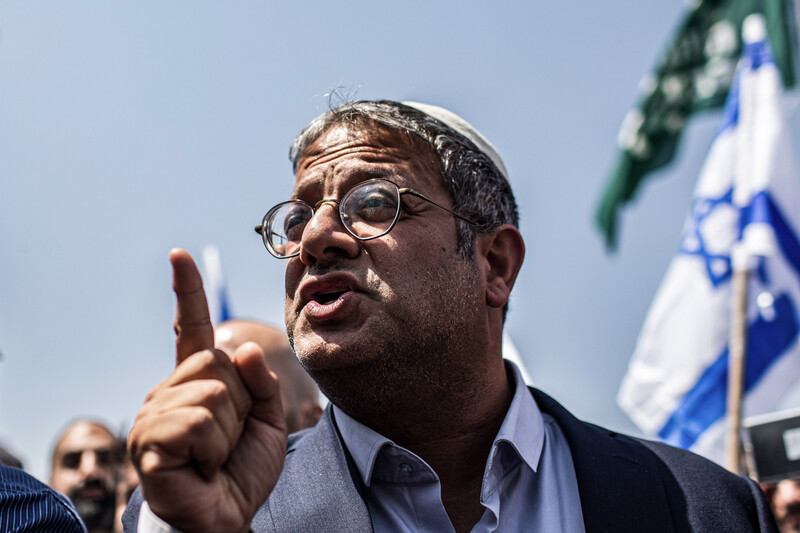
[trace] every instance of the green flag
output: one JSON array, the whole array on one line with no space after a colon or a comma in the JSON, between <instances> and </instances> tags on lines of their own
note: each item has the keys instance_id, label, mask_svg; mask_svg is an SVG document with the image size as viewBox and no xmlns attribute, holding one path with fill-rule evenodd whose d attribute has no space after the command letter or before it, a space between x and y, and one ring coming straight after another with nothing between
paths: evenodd
<instances>
[{"instance_id":1,"label":"green flag","mask_svg":"<svg viewBox=\"0 0 800 533\"><path fill-rule=\"evenodd\" d=\"M647 174L669 163L674 155L686 120L693 114L705 110L723 106L741 51L741 29L744 18L751 13L759 12L765 15L770 43L787 88L796 85L792 0L701 0L686 14L656 71L642 80L639 106L628 113L623 121L617 140L621 153L595 213L596 222L605 237L607 248L616 247L618 228L618 213L621 207L633 198Z\"/></svg>"}]
</instances>

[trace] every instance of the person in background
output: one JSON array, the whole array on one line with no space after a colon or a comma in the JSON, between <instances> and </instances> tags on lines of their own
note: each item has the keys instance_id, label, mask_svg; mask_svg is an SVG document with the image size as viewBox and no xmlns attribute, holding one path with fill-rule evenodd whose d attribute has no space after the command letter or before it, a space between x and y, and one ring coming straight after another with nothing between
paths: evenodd
<instances>
[{"instance_id":1,"label":"person in background","mask_svg":"<svg viewBox=\"0 0 800 533\"><path fill-rule=\"evenodd\" d=\"M318 421L322 413L319 390L316 384L300 364L294 354L284 331L257 321L236 319L220 323L215 329L215 343L217 348L231 355L245 342L252 341L261 347L268 366L277 376L280 383L280 394L289 434L314 426Z\"/></svg>"},{"instance_id":2,"label":"person in background","mask_svg":"<svg viewBox=\"0 0 800 533\"><path fill-rule=\"evenodd\" d=\"M112 533L116 505L116 471L122 449L118 438L108 427L94 420L80 419L68 424L58 437L52 453L50 486L68 497L74 505L90 533Z\"/></svg>"},{"instance_id":3,"label":"person in background","mask_svg":"<svg viewBox=\"0 0 800 533\"><path fill-rule=\"evenodd\" d=\"M785 479L776 483L770 484L761 484L764 490L770 503L774 515L781 533L800 533L800 479Z\"/></svg>"}]
</instances>

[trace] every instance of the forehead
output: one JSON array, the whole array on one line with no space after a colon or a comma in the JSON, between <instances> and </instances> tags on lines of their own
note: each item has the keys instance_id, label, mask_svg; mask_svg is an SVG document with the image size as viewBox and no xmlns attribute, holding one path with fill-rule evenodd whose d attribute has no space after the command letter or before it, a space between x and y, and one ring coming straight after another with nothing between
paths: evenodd
<instances>
[{"instance_id":1,"label":"forehead","mask_svg":"<svg viewBox=\"0 0 800 533\"><path fill-rule=\"evenodd\" d=\"M61 454L73 451L87 449L93 449L112 446L116 438L102 427L94 424L90 424L80 423L68 429L60 440L56 449L56 454Z\"/></svg>"},{"instance_id":2,"label":"forehead","mask_svg":"<svg viewBox=\"0 0 800 533\"><path fill-rule=\"evenodd\" d=\"M357 123L341 123L330 126L305 151L299 158L294 190L321 187L328 189L337 182L358 181L378 177L385 177L402 182L397 184L421 187L433 184L443 185L441 177L441 166L434 152L421 140L410 134L364 121Z\"/></svg>"},{"instance_id":3,"label":"forehead","mask_svg":"<svg viewBox=\"0 0 800 533\"><path fill-rule=\"evenodd\" d=\"M787 479L779 482L777 486L777 493L783 497L786 497L790 495L794 496L795 493L800 490L800 479Z\"/></svg>"}]
</instances>

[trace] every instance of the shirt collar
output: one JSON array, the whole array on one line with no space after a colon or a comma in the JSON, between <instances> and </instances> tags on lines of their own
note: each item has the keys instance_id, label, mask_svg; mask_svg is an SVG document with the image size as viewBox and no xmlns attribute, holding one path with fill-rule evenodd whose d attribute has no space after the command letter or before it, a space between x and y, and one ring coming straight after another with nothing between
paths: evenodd
<instances>
[{"instance_id":1,"label":"shirt collar","mask_svg":"<svg viewBox=\"0 0 800 533\"><path fill-rule=\"evenodd\" d=\"M365 486L369 486L376 459L381 448L386 445L395 445L392 441L352 418L334 404L332 408L335 419L345 445L353 459Z\"/></svg>"},{"instance_id":2,"label":"shirt collar","mask_svg":"<svg viewBox=\"0 0 800 533\"><path fill-rule=\"evenodd\" d=\"M509 379L514 387L514 392L511 403L498 433L494 440L486 469L485 478L491 471L503 476L510 458L503 450L510 446L516 453L533 471L537 470L544 443L544 427L541 413L515 364L507 360L505 362ZM385 446L398 446L389 439L352 418L334 404L332 408L339 429L346 447L352 457L365 485L369 487L376 460L381 449Z\"/></svg>"},{"instance_id":3,"label":"shirt collar","mask_svg":"<svg viewBox=\"0 0 800 533\"><path fill-rule=\"evenodd\" d=\"M494 441L487 468L491 466L492 460L497 454L501 443L508 443L516 452L519 456L533 471L537 471L544 444L545 429L541 412L527 387L517 366L513 363L507 360L505 362L509 378L515 388L514 394L510 405L503 422Z\"/></svg>"}]
</instances>

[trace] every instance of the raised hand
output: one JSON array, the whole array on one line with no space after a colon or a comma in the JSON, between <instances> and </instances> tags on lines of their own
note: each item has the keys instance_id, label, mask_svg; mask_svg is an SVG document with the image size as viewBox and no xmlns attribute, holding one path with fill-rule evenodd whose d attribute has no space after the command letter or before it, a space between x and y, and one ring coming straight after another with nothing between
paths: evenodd
<instances>
[{"instance_id":1,"label":"raised hand","mask_svg":"<svg viewBox=\"0 0 800 533\"><path fill-rule=\"evenodd\" d=\"M129 450L139 473L144 497L153 512L174 527L184 532L217 531L248 531L253 515L272 490L282 469L286 446L286 427L275 375L267 369L261 349L254 343L243 344L232 357L214 348L214 337L200 275L190 255L183 250L175 249L170 254L174 276L174 288L177 298L176 334L176 370L150 392L129 435Z\"/></svg>"}]
</instances>

